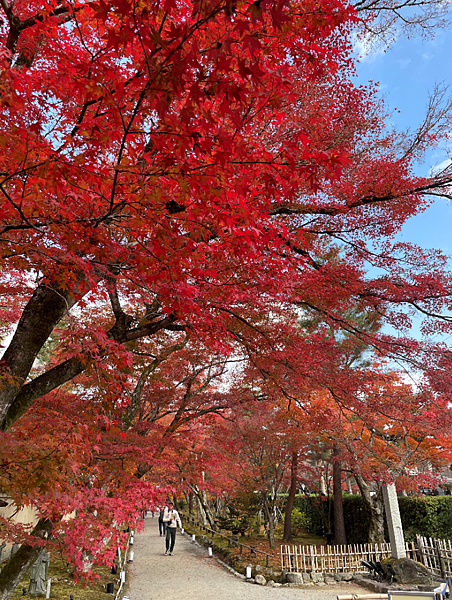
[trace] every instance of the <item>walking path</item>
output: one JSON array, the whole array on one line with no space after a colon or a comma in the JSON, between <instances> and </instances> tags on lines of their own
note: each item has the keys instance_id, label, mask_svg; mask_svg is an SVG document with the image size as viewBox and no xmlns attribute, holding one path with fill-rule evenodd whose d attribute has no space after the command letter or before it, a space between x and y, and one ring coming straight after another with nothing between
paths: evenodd
<instances>
[{"instance_id":1,"label":"walking path","mask_svg":"<svg viewBox=\"0 0 452 600\"><path fill-rule=\"evenodd\" d=\"M219 564L215 558L208 558L207 549L191 541L191 537L178 532L173 556L164 556L165 546L165 538L158 535L158 520L149 514L145 521L145 531L134 536L134 560L128 570L128 584L124 593L132 600L248 600L335 600L338 594L359 594L366 593L365 589L355 584L344 583L319 587L297 588L272 588L251 584L235 576Z\"/></svg>"}]
</instances>

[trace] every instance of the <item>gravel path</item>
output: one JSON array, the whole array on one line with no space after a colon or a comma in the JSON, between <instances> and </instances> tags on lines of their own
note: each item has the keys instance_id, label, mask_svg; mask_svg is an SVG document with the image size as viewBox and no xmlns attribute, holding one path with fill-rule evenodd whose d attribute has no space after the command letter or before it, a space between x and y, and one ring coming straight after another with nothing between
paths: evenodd
<instances>
[{"instance_id":1,"label":"gravel path","mask_svg":"<svg viewBox=\"0 0 452 600\"><path fill-rule=\"evenodd\" d=\"M346 583L321 587L291 588L269 588L248 583L232 574L218 563L215 559L207 557L207 549L191 541L191 537L178 532L173 556L164 556L165 546L165 537L159 537L158 528L158 519L148 515L145 522L145 531L134 537L134 560L128 570L128 584L124 593L132 600L195 600L335 600L338 594L364 594L368 591L357 585Z\"/></svg>"}]
</instances>

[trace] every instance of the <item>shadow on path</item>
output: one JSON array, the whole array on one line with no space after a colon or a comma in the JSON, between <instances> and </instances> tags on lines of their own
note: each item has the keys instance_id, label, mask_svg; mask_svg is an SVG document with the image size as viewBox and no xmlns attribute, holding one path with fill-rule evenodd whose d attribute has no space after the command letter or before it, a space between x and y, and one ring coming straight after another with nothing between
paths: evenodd
<instances>
[{"instance_id":1,"label":"shadow on path","mask_svg":"<svg viewBox=\"0 0 452 600\"><path fill-rule=\"evenodd\" d=\"M248 583L236 577L224 568L213 558L208 557L206 548L192 542L190 536L177 533L174 556L164 556L165 548L165 538L158 535L158 517L152 518L149 514L145 521L145 531L134 536L134 563L129 564L127 594L131 600L243 600L335 600L337 594L363 594L367 591L355 584L344 583L332 586L303 588L269 588Z\"/></svg>"}]
</instances>

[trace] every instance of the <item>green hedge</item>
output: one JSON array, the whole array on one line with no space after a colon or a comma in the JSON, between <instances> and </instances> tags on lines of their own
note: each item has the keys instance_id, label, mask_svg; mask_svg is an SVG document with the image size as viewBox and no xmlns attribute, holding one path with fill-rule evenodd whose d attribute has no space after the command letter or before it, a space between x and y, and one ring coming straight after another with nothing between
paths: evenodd
<instances>
[{"instance_id":1,"label":"green hedge","mask_svg":"<svg viewBox=\"0 0 452 600\"><path fill-rule=\"evenodd\" d=\"M452 496L399 496L399 503L402 522L406 541L415 541L416 534L443 539L452 539ZM347 542L351 544L360 543L367 543L367 536L370 516L361 496L345 494L343 498L345 528L347 537ZM332 500L325 497L311 496L297 496L294 505L306 514L310 524L310 532L321 536L327 534L329 519L331 522L331 531L334 532L334 514Z\"/></svg>"},{"instance_id":2,"label":"green hedge","mask_svg":"<svg viewBox=\"0 0 452 600\"><path fill-rule=\"evenodd\" d=\"M416 533L428 537L444 539L452 539L452 496L421 496L419 497L399 497L399 504L403 528L406 540L411 541L416 539Z\"/></svg>"}]
</instances>

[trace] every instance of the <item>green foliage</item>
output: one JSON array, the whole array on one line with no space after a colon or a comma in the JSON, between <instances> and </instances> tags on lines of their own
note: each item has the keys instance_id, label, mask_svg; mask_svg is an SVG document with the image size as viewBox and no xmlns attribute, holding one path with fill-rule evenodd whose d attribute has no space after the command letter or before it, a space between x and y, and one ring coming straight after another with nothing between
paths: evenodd
<instances>
[{"instance_id":1,"label":"green foliage","mask_svg":"<svg viewBox=\"0 0 452 600\"><path fill-rule=\"evenodd\" d=\"M307 530L311 533L321 536L323 536L326 530L325 527L325 521L328 508L327 503L322 499L324 497L299 495L295 498L294 509L297 509L306 516L308 526Z\"/></svg>"},{"instance_id":2,"label":"green foliage","mask_svg":"<svg viewBox=\"0 0 452 600\"><path fill-rule=\"evenodd\" d=\"M257 500L254 495L242 493L230 501L227 506L226 516L217 517L216 522L220 528L244 536L250 528L255 527L257 518L256 514L259 508Z\"/></svg>"},{"instance_id":3,"label":"green foliage","mask_svg":"<svg viewBox=\"0 0 452 600\"><path fill-rule=\"evenodd\" d=\"M293 535L299 535L302 530L310 531L310 523L309 519L306 514L298 508L294 507L292 511L291 518L291 522Z\"/></svg>"},{"instance_id":4,"label":"green foliage","mask_svg":"<svg viewBox=\"0 0 452 600\"><path fill-rule=\"evenodd\" d=\"M364 543L368 542L368 534L370 522L370 513L361 496L347 494L343 496L344 521L347 540L348 544Z\"/></svg>"},{"instance_id":5,"label":"green foliage","mask_svg":"<svg viewBox=\"0 0 452 600\"><path fill-rule=\"evenodd\" d=\"M417 534L442 539L452 539L452 496L399 496L400 513L406 541L414 541ZM367 543L367 533L369 529L370 514L361 496L344 494L343 498L344 518L348 544ZM325 499L314 496L296 496L295 505L307 517L309 524L309 530L316 535L324 535L326 531L324 522L325 516L321 514L328 509L328 503Z\"/></svg>"},{"instance_id":6,"label":"green foliage","mask_svg":"<svg viewBox=\"0 0 452 600\"><path fill-rule=\"evenodd\" d=\"M419 496L417 497L399 497L399 504L403 528L406 541L412 541L416 539L416 533L428 537L444 539L452 539L452 496Z\"/></svg>"}]
</instances>

